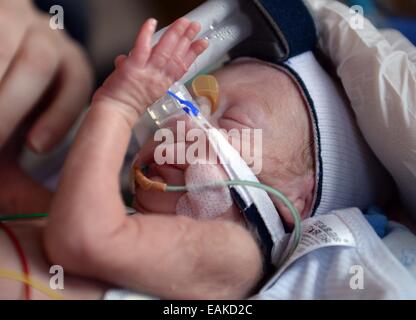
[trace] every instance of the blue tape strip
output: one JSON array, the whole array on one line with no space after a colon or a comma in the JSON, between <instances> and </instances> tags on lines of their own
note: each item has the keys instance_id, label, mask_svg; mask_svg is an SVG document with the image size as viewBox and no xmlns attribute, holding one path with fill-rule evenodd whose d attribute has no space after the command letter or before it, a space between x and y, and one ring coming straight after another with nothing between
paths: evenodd
<instances>
[{"instance_id":1,"label":"blue tape strip","mask_svg":"<svg viewBox=\"0 0 416 320\"><path fill-rule=\"evenodd\" d=\"M200 110L190 101L182 99L172 92L170 91L168 91L168 95L169 95L175 99L180 103L185 106L183 109L188 115L198 116L200 114Z\"/></svg>"}]
</instances>

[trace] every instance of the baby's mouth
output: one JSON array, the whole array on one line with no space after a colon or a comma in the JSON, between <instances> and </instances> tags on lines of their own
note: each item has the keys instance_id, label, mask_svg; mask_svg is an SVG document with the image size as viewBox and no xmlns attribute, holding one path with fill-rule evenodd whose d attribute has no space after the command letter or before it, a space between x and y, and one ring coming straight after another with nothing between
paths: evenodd
<instances>
[{"instance_id":1,"label":"baby's mouth","mask_svg":"<svg viewBox=\"0 0 416 320\"><path fill-rule=\"evenodd\" d=\"M144 166L136 163L136 170L143 167L142 171L146 178L154 184L152 188L148 190L148 185L141 183L144 181L135 180L135 195L134 208L140 212L145 213L170 214L175 213L175 209L177 201L182 195L182 193L169 193L163 192L164 188L160 188L156 185L162 185L166 184L171 185L184 185L184 171L169 165L158 165L154 163Z\"/></svg>"}]
</instances>

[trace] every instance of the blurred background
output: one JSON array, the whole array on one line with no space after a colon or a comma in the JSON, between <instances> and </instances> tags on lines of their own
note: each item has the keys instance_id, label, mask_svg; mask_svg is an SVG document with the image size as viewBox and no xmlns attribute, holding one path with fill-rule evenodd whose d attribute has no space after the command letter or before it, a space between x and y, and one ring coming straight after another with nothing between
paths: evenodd
<instances>
[{"instance_id":1,"label":"blurred background","mask_svg":"<svg viewBox=\"0 0 416 320\"><path fill-rule=\"evenodd\" d=\"M41 0L35 0L46 12L53 4L60 4L64 7L67 28L86 46L97 74L97 84L101 83L113 68L113 60L118 54L125 53L129 51L139 28L145 19L152 17L157 18L160 23L159 27L164 27L177 18L185 14L205 1L202 0L178 0L174 1L160 0ZM342 0L347 6L359 5L363 7L365 16L373 22L378 28L394 28L399 30L409 38L416 45L416 0Z\"/></svg>"},{"instance_id":2,"label":"blurred background","mask_svg":"<svg viewBox=\"0 0 416 320\"><path fill-rule=\"evenodd\" d=\"M65 25L67 30L87 48L91 61L94 65L97 76L97 84L100 84L113 69L113 62L116 56L123 53L128 53L131 49L138 31L143 22L148 18L153 17L159 19L159 28L165 27L179 17L185 14L205 1L202 0L179 0L175 1L147 0L34 0L39 7L48 13L50 6L57 4L63 6L65 13Z\"/></svg>"},{"instance_id":3,"label":"blurred background","mask_svg":"<svg viewBox=\"0 0 416 320\"><path fill-rule=\"evenodd\" d=\"M135 39L137 32L141 25L147 18L154 17L158 19L160 28L168 25L177 18L185 14L195 8L204 1L196 0L162 1L128 0L86 0L87 5L93 14L92 18L89 23L90 31L89 35L88 48L93 62L98 72L98 79L101 80L113 69L113 59L117 54L129 52Z\"/></svg>"},{"instance_id":4,"label":"blurred background","mask_svg":"<svg viewBox=\"0 0 416 320\"><path fill-rule=\"evenodd\" d=\"M378 28L391 28L399 30L402 33L416 45L416 0L348 0L343 2L349 6L358 5L362 6L364 9L365 16L373 22Z\"/></svg>"}]
</instances>

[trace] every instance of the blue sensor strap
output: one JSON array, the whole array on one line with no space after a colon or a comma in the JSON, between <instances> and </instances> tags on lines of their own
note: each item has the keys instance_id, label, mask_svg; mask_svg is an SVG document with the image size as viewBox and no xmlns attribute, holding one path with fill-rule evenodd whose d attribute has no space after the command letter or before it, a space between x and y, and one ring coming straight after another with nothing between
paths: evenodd
<instances>
[{"instance_id":1,"label":"blue sensor strap","mask_svg":"<svg viewBox=\"0 0 416 320\"><path fill-rule=\"evenodd\" d=\"M168 95L169 95L179 102L181 104L185 106L183 109L187 114L193 116L197 116L200 114L200 110L190 101L182 99L172 92L170 91L168 91Z\"/></svg>"}]
</instances>

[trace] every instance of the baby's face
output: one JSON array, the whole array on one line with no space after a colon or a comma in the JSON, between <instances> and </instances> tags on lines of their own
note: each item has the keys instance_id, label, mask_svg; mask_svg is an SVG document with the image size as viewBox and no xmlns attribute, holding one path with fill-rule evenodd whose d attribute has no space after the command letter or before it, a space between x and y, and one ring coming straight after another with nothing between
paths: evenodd
<instances>
[{"instance_id":1,"label":"baby's face","mask_svg":"<svg viewBox=\"0 0 416 320\"><path fill-rule=\"evenodd\" d=\"M207 118L214 127L229 132L233 130L239 132L246 131L252 134L241 134L240 147L233 144L247 163L252 167L256 164L256 173L259 181L290 193L295 193L293 189L297 187L290 181L296 178L296 169L304 166L303 160L299 156L299 151L304 147L305 141L309 136L309 119L302 99L295 84L283 72L262 63L251 60L241 60L219 70L214 74L220 86L220 94L218 110ZM189 165L157 165L154 158L156 144L151 142L147 146L140 150L138 164L149 166L146 174L150 179L173 185L186 185L185 172ZM135 209L141 212L168 214L176 214L177 204L183 194L175 193L161 193L154 191L144 191L139 189L136 193L135 200ZM240 221L242 218L234 205L221 217ZM259 141L254 139L254 129L261 130L261 146L255 145ZM216 169L225 181L228 178L221 166L217 164ZM242 149L244 145L250 146L249 156ZM287 218L283 209L283 218ZM302 175L301 169L298 176Z\"/></svg>"}]
</instances>

